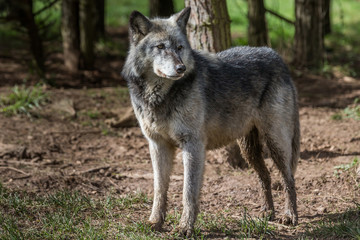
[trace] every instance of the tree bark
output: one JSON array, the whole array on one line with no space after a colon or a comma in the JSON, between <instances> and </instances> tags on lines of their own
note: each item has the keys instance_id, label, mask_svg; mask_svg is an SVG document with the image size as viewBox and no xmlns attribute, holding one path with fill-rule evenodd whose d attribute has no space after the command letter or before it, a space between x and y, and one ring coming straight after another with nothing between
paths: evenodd
<instances>
[{"instance_id":1,"label":"tree bark","mask_svg":"<svg viewBox=\"0 0 360 240\"><path fill-rule=\"evenodd\" d=\"M296 18L295 22L294 61L295 64L301 67L317 67L321 66L322 62L323 46L323 27L322 23L323 17L322 12L323 0L295 0L295 14Z\"/></svg>"},{"instance_id":2,"label":"tree bark","mask_svg":"<svg viewBox=\"0 0 360 240\"><path fill-rule=\"evenodd\" d=\"M80 59L80 41L79 18L79 0L62 0L62 25L61 30L63 41L64 63L67 68L71 71L76 71L79 69Z\"/></svg>"},{"instance_id":3,"label":"tree bark","mask_svg":"<svg viewBox=\"0 0 360 240\"><path fill-rule=\"evenodd\" d=\"M331 20L330 16L331 16L330 12L331 6L331 0L323 0L323 34L325 36L331 33Z\"/></svg>"},{"instance_id":4,"label":"tree bark","mask_svg":"<svg viewBox=\"0 0 360 240\"><path fill-rule=\"evenodd\" d=\"M43 42L41 37L39 33L39 30L34 18L33 9L33 0L15 0L10 3L10 10L18 20L23 27L25 28L29 38L30 44L30 49L36 63L36 65L39 71L37 72L41 75L43 75L45 71L45 61L43 47Z\"/></svg>"},{"instance_id":5,"label":"tree bark","mask_svg":"<svg viewBox=\"0 0 360 240\"><path fill-rule=\"evenodd\" d=\"M269 45L268 33L265 15L266 12L263 0L248 0L248 17L249 21L248 32L248 44L251 46L265 46Z\"/></svg>"},{"instance_id":6,"label":"tree bark","mask_svg":"<svg viewBox=\"0 0 360 240\"><path fill-rule=\"evenodd\" d=\"M85 69L93 69L94 61L94 46L96 35L95 27L96 21L96 9L95 0L80 0L80 46L82 58L82 67Z\"/></svg>"},{"instance_id":7,"label":"tree bark","mask_svg":"<svg viewBox=\"0 0 360 240\"><path fill-rule=\"evenodd\" d=\"M96 16L97 14L96 21L96 39L104 38L105 36L105 10L106 0L97 0L95 1L96 7Z\"/></svg>"},{"instance_id":8,"label":"tree bark","mask_svg":"<svg viewBox=\"0 0 360 240\"><path fill-rule=\"evenodd\" d=\"M168 17L173 14L174 14L174 5L172 0L149 0L150 13L150 17Z\"/></svg>"},{"instance_id":9,"label":"tree bark","mask_svg":"<svg viewBox=\"0 0 360 240\"><path fill-rule=\"evenodd\" d=\"M230 20L227 9L226 0L199 0L195 1L189 0L185 0L185 6L191 7L191 13L189 21L187 27L187 32L188 36L191 46L195 49L199 49L204 50L210 52L216 52L221 51L230 47L231 45L230 24Z\"/></svg>"}]
</instances>

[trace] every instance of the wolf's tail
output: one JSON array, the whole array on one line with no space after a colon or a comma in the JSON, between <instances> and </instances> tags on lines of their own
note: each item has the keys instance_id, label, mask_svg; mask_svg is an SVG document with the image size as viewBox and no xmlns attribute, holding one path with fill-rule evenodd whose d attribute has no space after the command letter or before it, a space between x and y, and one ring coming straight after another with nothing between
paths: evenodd
<instances>
[{"instance_id":1,"label":"wolf's tail","mask_svg":"<svg viewBox=\"0 0 360 240\"><path fill-rule=\"evenodd\" d=\"M294 176L297 168L298 160L300 156L300 134L299 115L298 108L296 103L294 104L296 104L294 116L294 127L293 131L294 131L293 135L292 144L292 149L291 164L291 168L293 176Z\"/></svg>"}]
</instances>

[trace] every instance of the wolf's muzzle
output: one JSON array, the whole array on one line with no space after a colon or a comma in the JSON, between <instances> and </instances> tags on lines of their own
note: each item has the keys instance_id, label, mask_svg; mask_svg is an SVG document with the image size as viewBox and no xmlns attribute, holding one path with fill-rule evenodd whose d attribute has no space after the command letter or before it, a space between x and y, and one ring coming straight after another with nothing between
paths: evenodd
<instances>
[{"instance_id":1,"label":"wolf's muzzle","mask_svg":"<svg viewBox=\"0 0 360 240\"><path fill-rule=\"evenodd\" d=\"M179 74L181 74L185 72L186 70L186 66L183 64L179 64L177 65L176 66L176 72Z\"/></svg>"}]
</instances>

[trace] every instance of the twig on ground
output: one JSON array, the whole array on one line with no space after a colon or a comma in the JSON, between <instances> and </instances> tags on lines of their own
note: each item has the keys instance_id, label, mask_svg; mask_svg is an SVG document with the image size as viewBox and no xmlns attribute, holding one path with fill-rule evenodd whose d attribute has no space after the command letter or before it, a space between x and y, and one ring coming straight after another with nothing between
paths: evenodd
<instances>
[{"instance_id":1,"label":"twig on ground","mask_svg":"<svg viewBox=\"0 0 360 240\"><path fill-rule=\"evenodd\" d=\"M17 169L13 167L5 166L7 167L0 167L0 169L7 169L20 173L24 175L31 175L21 170Z\"/></svg>"},{"instance_id":2,"label":"twig on ground","mask_svg":"<svg viewBox=\"0 0 360 240\"><path fill-rule=\"evenodd\" d=\"M286 228L290 228L291 227L280 223L270 221L268 222L270 225L274 225Z\"/></svg>"},{"instance_id":3,"label":"twig on ground","mask_svg":"<svg viewBox=\"0 0 360 240\"><path fill-rule=\"evenodd\" d=\"M83 174L88 173L95 172L99 171L103 169L107 169L111 167L109 166L103 166L99 167L93 168L79 172L79 174Z\"/></svg>"},{"instance_id":4,"label":"twig on ground","mask_svg":"<svg viewBox=\"0 0 360 240\"><path fill-rule=\"evenodd\" d=\"M49 134L73 134L71 133L76 134L97 134L102 132L99 130L95 130L97 131L57 131L49 132Z\"/></svg>"},{"instance_id":5,"label":"twig on ground","mask_svg":"<svg viewBox=\"0 0 360 240\"><path fill-rule=\"evenodd\" d=\"M41 164L33 162L20 161L6 160L6 164L7 163L18 165L26 165L37 166L41 165Z\"/></svg>"}]
</instances>

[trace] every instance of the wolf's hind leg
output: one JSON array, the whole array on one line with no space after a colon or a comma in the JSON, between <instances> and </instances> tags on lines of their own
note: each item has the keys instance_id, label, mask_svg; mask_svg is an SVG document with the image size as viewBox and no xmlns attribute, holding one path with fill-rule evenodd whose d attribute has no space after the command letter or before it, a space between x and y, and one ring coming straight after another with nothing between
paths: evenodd
<instances>
[{"instance_id":1,"label":"wolf's hind leg","mask_svg":"<svg viewBox=\"0 0 360 240\"><path fill-rule=\"evenodd\" d=\"M291 132L284 129L286 128L277 128L276 127L277 131L271 131L271 127L265 135L266 142L268 147L270 151L271 156L274 162L280 171L283 178L285 195L285 214L281 221L285 224L291 224L296 225L298 221L296 198L295 182L294 177L292 171L291 159L292 157Z\"/></svg>"},{"instance_id":2,"label":"wolf's hind leg","mask_svg":"<svg viewBox=\"0 0 360 240\"><path fill-rule=\"evenodd\" d=\"M149 146L152 163L153 170L154 174L154 195L152 211L150 216L149 221L152 226L154 230L160 230L163 223L165 219L166 213L166 209L167 193L169 185L170 177L173 161L175 149L174 147L170 145L165 141L161 140L155 141L149 141Z\"/></svg>"},{"instance_id":3,"label":"wolf's hind leg","mask_svg":"<svg viewBox=\"0 0 360 240\"><path fill-rule=\"evenodd\" d=\"M254 168L258 175L261 185L263 202L261 211L263 216L267 216L271 219L274 218L274 207L271 190L271 180L269 172L265 164L262 154L262 146L260 142L258 130L255 126L249 133L248 135L238 140L239 145L243 156L249 164Z\"/></svg>"}]
</instances>

